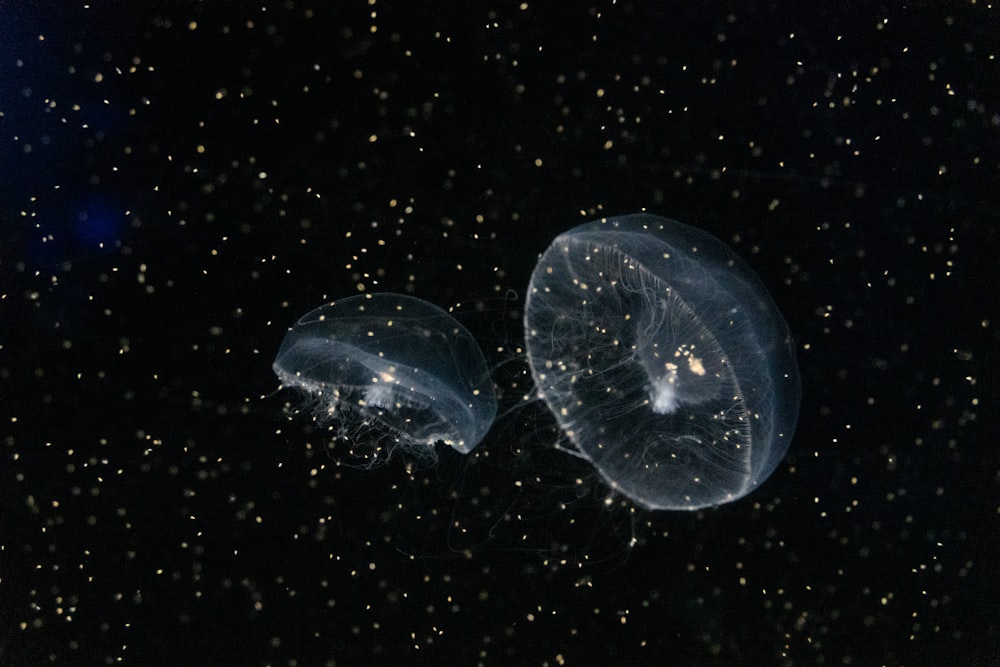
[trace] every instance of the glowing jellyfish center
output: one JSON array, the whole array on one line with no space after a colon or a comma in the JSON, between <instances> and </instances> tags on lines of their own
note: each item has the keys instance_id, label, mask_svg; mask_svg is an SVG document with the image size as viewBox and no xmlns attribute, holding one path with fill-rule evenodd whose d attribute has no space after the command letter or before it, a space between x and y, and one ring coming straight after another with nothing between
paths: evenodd
<instances>
[{"instance_id":1,"label":"glowing jellyfish center","mask_svg":"<svg viewBox=\"0 0 1000 667\"><path fill-rule=\"evenodd\" d=\"M390 373L386 372L381 372L379 378L373 378L373 380L366 389L364 395L364 404L370 407L382 409L388 409L394 407L395 403L394 398L394 386L396 381L394 376Z\"/></svg>"},{"instance_id":2,"label":"glowing jellyfish center","mask_svg":"<svg viewBox=\"0 0 1000 667\"><path fill-rule=\"evenodd\" d=\"M669 414L674 412L678 408L679 404L677 392L677 368L674 364L669 364L664 375L654 382L651 388L650 397L653 412L660 414Z\"/></svg>"}]
</instances>

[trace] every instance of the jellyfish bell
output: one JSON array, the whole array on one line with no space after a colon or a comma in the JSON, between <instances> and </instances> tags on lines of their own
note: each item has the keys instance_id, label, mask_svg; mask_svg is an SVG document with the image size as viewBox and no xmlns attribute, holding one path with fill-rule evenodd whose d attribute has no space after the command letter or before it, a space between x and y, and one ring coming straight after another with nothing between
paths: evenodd
<instances>
[{"instance_id":1,"label":"jellyfish bell","mask_svg":"<svg viewBox=\"0 0 1000 667\"><path fill-rule=\"evenodd\" d=\"M495 391L482 353L469 331L450 315L435 305L410 296L383 292L344 298L305 313L286 334L272 367L283 386L295 389L307 396L312 415L318 422L334 423L340 434L361 429L377 431L376 435L387 436L389 444L402 446L419 456L430 456L439 442L464 454L477 447L491 426L496 413ZM372 442L385 443L385 437L372 438Z\"/></svg>"},{"instance_id":2,"label":"jellyfish bell","mask_svg":"<svg viewBox=\"0 0 1000 667\"><path fill-rule=\"evenodd\" d=\"M799 411L801 384L786 322L761 281L728 246L704 232L675 221L646 214L603 219L577 227L558 236L540 258L532 275L525 306L526 351L537 390L580 455L591 462L610 486L646 509L697 509L733 501L751 492L773 472L788 449Z\"/></svg>"}]
</instances>

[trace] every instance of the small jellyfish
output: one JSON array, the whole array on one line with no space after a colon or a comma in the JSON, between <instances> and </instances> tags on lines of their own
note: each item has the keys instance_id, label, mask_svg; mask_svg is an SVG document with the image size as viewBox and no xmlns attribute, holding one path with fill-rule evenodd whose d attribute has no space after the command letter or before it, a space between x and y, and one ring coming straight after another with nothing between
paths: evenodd
<instances>
[{"instance_id":1,"label":"small jellyfish","mask_svg":"<svg viewBox=\"0 0 1000 667\"><path fill-rule=\"evenodd\" d=\"M312 398L317 421L370 425L420 455L440 442L462 453L468 453L483 439L493 423L497 407L493 384L482 353L469 331L445 311L426 301L400 294L378 293L345 298L318 308L301 317L286 334L272 367L283 386L297 389Z\"/></svg>"}]
</instances>

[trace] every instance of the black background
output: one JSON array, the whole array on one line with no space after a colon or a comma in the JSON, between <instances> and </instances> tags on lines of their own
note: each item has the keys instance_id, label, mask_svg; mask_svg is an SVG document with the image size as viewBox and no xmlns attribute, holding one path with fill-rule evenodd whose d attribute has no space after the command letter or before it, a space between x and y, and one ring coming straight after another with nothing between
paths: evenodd
<instances>
[{"instance_id":1,"label":"black background","mask_svg":"<svg viewBox=\"0 0 1000 667\"><path fill-rule=\"evenodd\" d=\"M989 3L307 3L1 3L0 17L0 663L5 664L786 664L995 664L1000 661L996 394L1000 21ZM647 513L613 496L580 461L553 449L560 436L540 404L515 405L526 390L520 309L533 262L557 233L590 219L644 210L699 226L726 241L761 275L796 335L805 396L799 426L787 459L764 486L742 501L696 513ZM509 409L472 456L443 455L433 468L399 456L373 471L348 467L273 376L270 363L289 324L313 306L362 291L405 291L450 310L480 340Z\"/></svg>"}]
</instances>

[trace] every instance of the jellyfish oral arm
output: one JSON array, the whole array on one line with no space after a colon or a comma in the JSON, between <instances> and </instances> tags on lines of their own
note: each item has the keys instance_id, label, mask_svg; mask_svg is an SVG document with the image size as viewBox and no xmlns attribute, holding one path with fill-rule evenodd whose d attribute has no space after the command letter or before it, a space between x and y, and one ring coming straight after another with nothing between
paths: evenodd
<instances>
[{"instance_id":1,"label":"jellyfish oral arm","mask_svg":"<svg viewBox=\"0 0 1000 667\"><path fill-rule=\"evenodd\" d=\"M676 411L679 405L678 394L677 396L676 374L667 374L654 382L650 389L650 395L651 407L654 412L658 414L670 414Z\"/></svg>"},{"instance_id":2,"label":"jellyfish oral arm","mask_svg":"<svg viewBox=\"0 0 1000 667\"><path fill-rule=\"evenodd\" d=\"M367 387L364 394L364 404L369 407L386 409L394 406L394 395L392 387L386 384L374 383Z\"/></svg>"}]
</instances>

